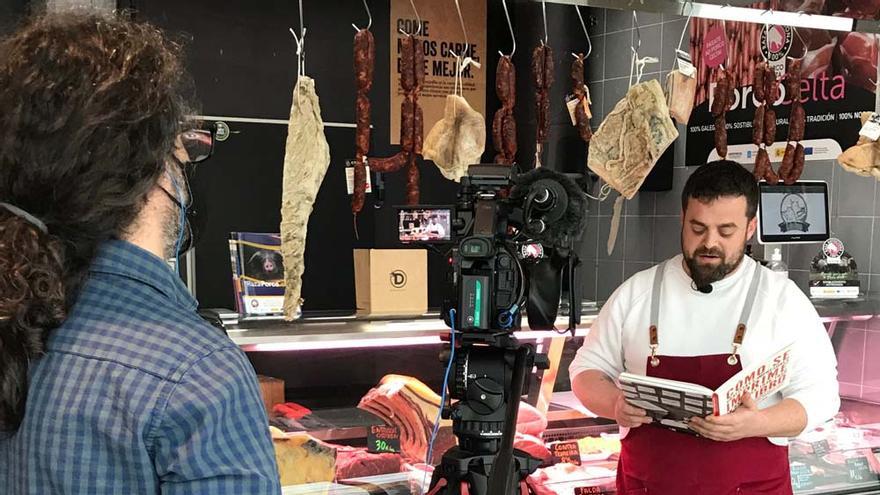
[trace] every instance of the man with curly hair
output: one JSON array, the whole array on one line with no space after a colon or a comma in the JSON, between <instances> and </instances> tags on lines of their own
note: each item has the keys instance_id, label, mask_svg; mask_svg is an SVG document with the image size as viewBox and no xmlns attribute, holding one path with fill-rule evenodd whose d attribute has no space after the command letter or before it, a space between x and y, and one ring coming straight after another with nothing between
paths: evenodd
<instances>
[{"instance_id":1,"label":"man with curly hair","mask_svg":"<svg viewBox=\"0 0 880 495\"><path fill-rule=\"evenodd\" d=\"M279 480L266 418L253 368L237 346L197 316L195 301L164 260L178 253L186 238L185 212L189 200L184 167L191 159L179 143L188 127L180 49L153 27L110 16L67 13L35 18L0 43L0 492L6 495L162 493L259 494L280 493Z\"/></svg>"}]
</instances>

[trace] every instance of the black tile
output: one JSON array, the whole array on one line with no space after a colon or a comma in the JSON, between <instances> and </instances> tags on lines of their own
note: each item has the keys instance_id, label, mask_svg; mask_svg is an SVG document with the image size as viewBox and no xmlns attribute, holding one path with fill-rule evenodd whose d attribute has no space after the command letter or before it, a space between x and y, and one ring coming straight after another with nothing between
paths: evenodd
<instances>
[{"instance_id":1,"label":"black tile","mask_svg":"<svg viewBox=\"0 0 880 495\"><path fill-rule=\"evenodd\" d=\"M583 291L583 298L594 301L597 301L597 287L598 263L595 259L583 261L579 272L582 283Z\"/></svg>"},{"instance_id":2,"label":"black tile","mask_svg":"<svg viewBox=\"0 0 880 495\"><path fill-rule=\"evenodd\" d=\"M872 258L869 266L871 274L880 274L880 219L875 217L873 225L872 246ZM880 291L880 285L874 286L872 285L874 291Z\"/></svg>"},{"instance_id":3,"label":"black tile","mask_svg":"<svg viewBox=\"0 0 880 495\"><path fill-rule=\"evenodd\" d=\"M642 11L637 11L636 17L636 21L638 26L646 26L658 24L663 22L663 15L659 13L648 12Z\"/></svg>"},{"instance_id":4,"label":"black tile","mask_svg":"<svg viewBox=\"0 0 880 495\"><path fill-rule=\"evenodd\" d=\"M620 286L623 281L623 261L604 261L600 260L598 263L597 294L597 300L604 301Z\"/></svg>"},{"instance_id":5,"label":"black tile","mask_svg":"<svg viewBox=\"0 0 880 495\"><path fill-rule=\"evenodd\" d=\"M658 193L649 191L642 191L644 192L639 192L630 200L625 201L624 208L624 216L638 216L640 217L653 216L655 213L655 198Z\"/></svg>"},{"instance_id":6,"label":"black tile","mask_svg":"<svg viewBox=\"0 0 880 495\"><path fill-rule=\"evenodd\" d=\"M631 10L606 9L605 16L605 33L614 33L625 29L628 30L632 28L632 20L633 18Z\"/></svg>"},{"instance_id":7,"label":"black tile","mask_svg":"<svg viewBox=\"0 0 880 495\"><path fill-rule=\"evenodd\" d=\"M624 261L624 282L630 278L637 273L651 268L654 264L652 261L651 263Z\"/></svg>"},{"instance_id":8,"label":"black tile","mask_svg":"<svg viewBox=\"0 0 880 495\"><path fill-rule=\"evenodd\" d=\"M590 93L590 98L591 102L590 108L592 116L590 123L595 132L604 119L604 82L590 82L588 86Z\"/></svg>"},{"instance_id":9,"label":"black tile","mask_svg":"<svg viewBox=\"0 0 880 495\"><path fill-rule=\"evenodd\" d=\"M821 251L821 244L815 243L810 243L808 244L793 244L789 247L788 264L790 269L801 270L809 270L812 259Z\"/></svg>"},{"instance_id":10,"label":"black tile","mask_svg":"<svg viewBox=\"0 0 880 495\"><path fill-rule=\"evenodd\" d=\"M694 169L690 168L673 168L673 189L669 191L658 192L657 197L655 215L681 215L681 193L687 180Z\"/></svg>"},{"instance_id":11,"label":"black tile","mask_svg":"<svg viewBox=\"0 0 880 495\"><path fill-rule=\"evenodd\" d=\"M845 251L855 258L859 273L868 273L870 265L870 255L872 236L872 218L861 218L841 217L832 221L832 235L840 239L845 244Z\"/></svg>"},{"instance_id":12,"label":"black tile","mask_svg":"<svg viewBox=\"0 0 880 495\"><path fill-rule=\"evenodd\" d=\"M681 254L681 226L680 217L654 217L654 230L655 234L654 239L654 261L659 262L680 254Z\"/></svg>"},{"instance_id":13,"label":"black tile","mask_svg":"<svg viewBox=\"0 0 880 495\"><path fill-rule=\"evenodd\" d=\"M605 48L604 52L605 58L605 79L610 79L628 76L630 72L631 63L633 35L631 30L619 32L605 35Z\"/></svg>"},{"instance_id":14,"label":"black tile","mask_svg":"<svg viewBox=\"0 0 880 495\"><path fill-rule=\"evenodd\" d=\"M656 72L662 70L661 61L662 49L661 24L657 24L647 27L642 27L639 31L641 34L641 44L638 53L640 58L647 57L655 57L659 61L655 64L648 64L645 70L648 72ZM636 46L638 39L636 30L633 30L632 41L633 46Z\"/></svg>"},{"instance_id":15,"label":"black tile","mask_svg":"<svg viewBox=\"0 0 880 495\"><path fill-rule=\"evenodd\" d=\"M584 60L586 75L587 82L597 81L601 81L605 79L605 36L592 36L590 40L592 44L592 53ZM584 50L589 49L585 45Z\"/></svg>"},{"instance_id":16,"label":"black tile","mask_svg":"<svg viewBox=\"0 0 880 495\"><path fill-rule=\"evenodd\" d=\"M837 209L835 215L842 216L872 216L876 214L874 210L874 199L877 180L872 177L865 177L847 172L841 169L842 173L835 177L835 185L837 193Z\"/></svg>"},{"instance_id":17,"label":"black tile","mask_svg":"<svg viewBox=\"0 0 880 495\"><path fill-rule=\"evenodd\" d=\"M624 256L625 262L652 262L654 258L654 239L655 235L654 218L650 217L628 217L626 220L626 230Z\"/></svg>"},{"instance_id":18,"label":"black tile","mask_svg":"<svg viewBox=\"0 0 880 495\"><path fill-rule=\"evenodd\" d=\"M603 119L607 117L615 107L617 103L621 101L625 97L629 87L628 80L625 78L622 79L606 80L604 84L603 105Z\"/></svg>"}]
</instances>

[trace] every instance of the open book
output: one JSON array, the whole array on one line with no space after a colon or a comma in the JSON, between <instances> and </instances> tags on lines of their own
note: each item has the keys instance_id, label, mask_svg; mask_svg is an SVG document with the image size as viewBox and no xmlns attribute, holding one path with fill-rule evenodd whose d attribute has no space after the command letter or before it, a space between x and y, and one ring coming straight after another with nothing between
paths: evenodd
<instances>
[{"instance_id":1,"label":"open book","mask_svg":"<svg viewBox=\"0 0 880 495\"><path fill-rule=\"evenodd\" d=\"M790 364L793 344L790 343L765 359L758 360L732 377L715 390L691 383L639 375L624 372L619 377L619 384L628 403L646 410L656 424L678 431L695 434L688 426L688 422L692 416L722 415L732 412L741 404L743 395L747 392L758 402L786 386L790 379Z\"/></svg>"}]
</instances>

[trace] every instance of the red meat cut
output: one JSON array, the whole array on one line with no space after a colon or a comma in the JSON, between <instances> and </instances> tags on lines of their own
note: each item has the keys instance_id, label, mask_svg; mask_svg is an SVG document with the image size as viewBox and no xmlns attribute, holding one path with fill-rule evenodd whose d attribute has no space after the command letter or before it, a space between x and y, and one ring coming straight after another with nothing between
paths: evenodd
<instances>
[{"instance_id":1,"label":"red meat cut","mask_svg":"<svg viewBox=\"0 0 880 495\"><path fill-rule=\"evenodd\" d=\"M400 472L403 460L399 454L384 453L378 454L366 452L366 449L343 446L335 446L337 452L336 467L337 479L342 480Z\"/></svg>"}]
</instances>

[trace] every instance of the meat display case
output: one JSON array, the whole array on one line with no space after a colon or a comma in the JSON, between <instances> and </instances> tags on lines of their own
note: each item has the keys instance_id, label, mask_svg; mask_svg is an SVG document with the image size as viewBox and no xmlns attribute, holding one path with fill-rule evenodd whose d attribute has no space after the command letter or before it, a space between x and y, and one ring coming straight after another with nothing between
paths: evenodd
<instances>
[{"instance_id":1,"label":"meat display case","mask_svg":"<svg viewBox=\"0 0 880 495\"><path fill-rule=\"evenodd\" d=\"M440 390L443 372L438 356L442 346L441 336L449 331L434 314L422 318L394 320L366 320L338 317L309 319L288 323L274 321L240 322L227 328L230 337L247 352L258 373L280 377L286 382L286 400L306 405L312 412L302 431L319 442L358 447L365 446L368 426L384 422L380 418L356 408L359 400L387 374L403 374L418 378L433 390ZM880 346L880 301L876 296L853 301L814 302L828 330L838 356L843 406L833 421L792 441L790 448L793 487L796 494L880 494L880 363L875 368L871 355L874 341ZM581 465L548 463L529 479L533 491L541 495L561 494L574 495L578 487L594 487L590 493L613 493L619 442L617 425L586 410L571 393L566 369L598 312L589 306L580 326L572 333L517 331L518 340L529 342L551 357L551 370L532 372L529 394L524 400L546 415L548 425L541 435L543 444L577 440L582 459ZM401 461L399 472L286 486L284 494L419 493L430 478L423 464ZM343 451L348 455L350 447L339 447L341 464ZM560 318L559 327L568 323Z\"/></svg>"}]
</instances>

